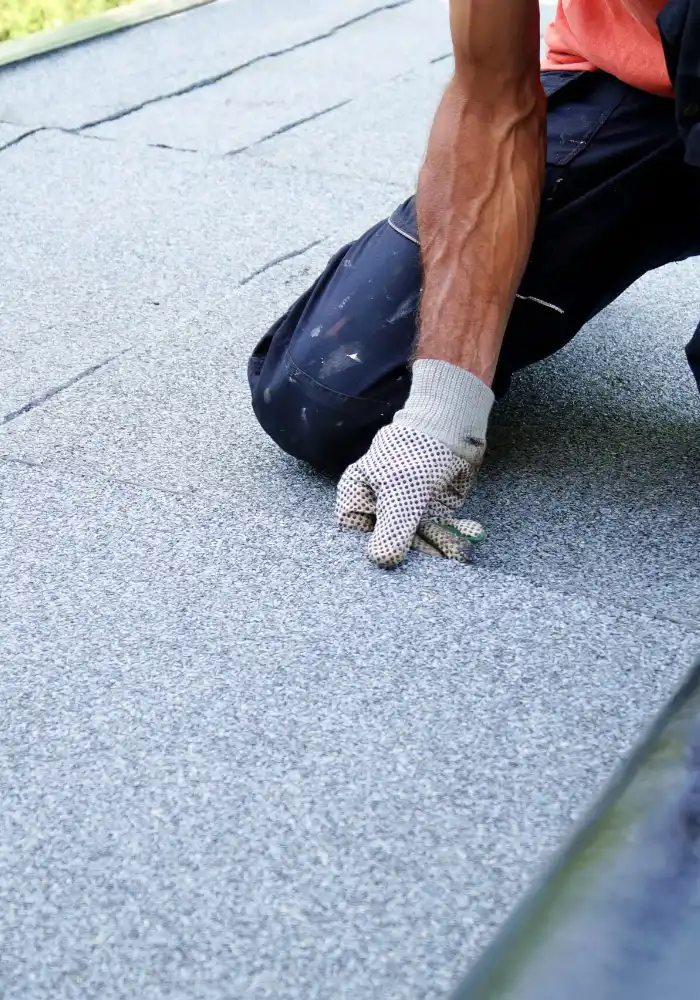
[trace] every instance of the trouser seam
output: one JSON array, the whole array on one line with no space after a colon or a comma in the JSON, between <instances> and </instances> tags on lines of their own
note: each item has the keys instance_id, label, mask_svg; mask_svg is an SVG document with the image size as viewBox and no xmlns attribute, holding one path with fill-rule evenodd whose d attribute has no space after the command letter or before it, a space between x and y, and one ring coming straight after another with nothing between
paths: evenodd
<instances>
[{"instance_id":1,"label":"trouser seam","mask_svg":"<svg viewBox=\"0 0 700 1000\"><path fill-rule=\"evenodd\" d=\"M388 217L387 221L390 227L396 232L409 240L415 244L415 245L420 246L418 239L414 237L409 233L405 231L398 226L393 221L392 217Z\"/></svg>"},{"instance_id":2,"label":"trouser seam","mask_svg":"<svg viewBox=\"0 0 700 1000\"><path fill-rule=\"evenodd\" d=\"M515 299L530 301L550 309L561 315L565 315L565 310L558 306L545 300L535 296L516 293Z\"/></svg>"}]
</instances>

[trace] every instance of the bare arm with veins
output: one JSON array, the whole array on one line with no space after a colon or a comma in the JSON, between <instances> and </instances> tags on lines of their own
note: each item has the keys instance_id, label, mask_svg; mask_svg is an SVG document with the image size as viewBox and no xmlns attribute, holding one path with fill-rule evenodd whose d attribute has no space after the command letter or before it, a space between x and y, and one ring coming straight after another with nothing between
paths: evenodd
<instances>
[{"instance_id":1,"label":"bare arm with veins","mask_svg":"<svg viewBox=\"0 0 700 1000\"><path fill-rule=\"evenodd\" d=\"M450 19L456 70L436 113L418 186L417 210L424 271L424 283L417 357L449 361L491 385L508 317L531 249L539 206L544 167L546 124L546 100L539 77L539 0L450 0Z\"/></svg>"},{"instance_id":2,"label":"bare arm with veins","mask_svg":"<svg viewBox=\"0 0 700 1000\"><path fill-rule=\"evenodd\" d=\"M336 512L339 525L371 532L367 553L377 565L389 568L401 563L411 547L463 561L471 558L472 545L484 536L480 525L459 516L485 452L488 419L494 396L490 388L513 301L531 248L539 206L545 159L546 102L539 74L539 0L449 0L456 70L436 113L418 186L417 209L423 268L423 291L416 357L411 367L411 388L403 408L376 435L366 455L348 468L339 482Z\"/></svg>"}]
</instances>

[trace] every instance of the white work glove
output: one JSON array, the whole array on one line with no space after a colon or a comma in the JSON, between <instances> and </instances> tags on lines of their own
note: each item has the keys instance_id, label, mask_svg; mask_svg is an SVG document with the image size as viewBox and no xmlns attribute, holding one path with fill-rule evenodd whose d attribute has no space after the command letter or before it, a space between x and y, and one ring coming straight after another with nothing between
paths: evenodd
<instances>
[{"instance_id":1,"label":"white work glove","mask_svg":"<svg viewBox=\"0 0 700 1000\"><path fill-rule=\"evenodd\" d=\"M335 515L340 526L372 533L368 547L369 558L382 568L398 566L412 547L423 552L469 562L473 544L486 536L478 522L455 517L474 484L484 451L487 424L494 397L490 388L475 376L447 362L427 359L413 363L411 391L403 409L397 412L392 423L378 431L366 455L347 469L339 482Z\"/></svg>"}]
</instances>

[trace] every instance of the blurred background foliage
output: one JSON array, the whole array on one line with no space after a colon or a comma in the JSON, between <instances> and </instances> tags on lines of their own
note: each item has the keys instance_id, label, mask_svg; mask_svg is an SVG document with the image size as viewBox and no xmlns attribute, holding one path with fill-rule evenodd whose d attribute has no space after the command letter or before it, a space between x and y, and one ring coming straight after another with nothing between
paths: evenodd
<instances>
[{"instance_id":1,"label":"blurred background foliage","mask_svg":"<svg viewBox=\"0 0 700 1000\"><path fill-rule=\"evenodd\" d=\"M48 28L57 27L75 19L99 13L121 5L130 0L0 0L0 42L19 37Z\"/></svg>"}]
</instances>

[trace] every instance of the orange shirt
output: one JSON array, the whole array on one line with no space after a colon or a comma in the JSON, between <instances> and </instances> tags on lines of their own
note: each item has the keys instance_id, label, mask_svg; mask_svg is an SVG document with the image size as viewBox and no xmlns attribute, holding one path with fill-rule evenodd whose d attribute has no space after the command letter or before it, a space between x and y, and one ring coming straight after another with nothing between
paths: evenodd
<instances>
[{"instance_id":1,"label":"orange shirt","mask_svg":"<svg viewBox=\"0 0 700 1000\"><path fill-rule=\"evenodd\" d=\"M555 20L545 31L546 56L542 64L544 70L602 70L637 88L663 96L672 96L672 90L665 62L663 50L655 18L668 0L558 0Z\"/></svg>"}]
</instances>

